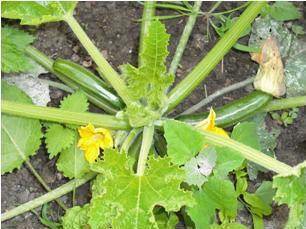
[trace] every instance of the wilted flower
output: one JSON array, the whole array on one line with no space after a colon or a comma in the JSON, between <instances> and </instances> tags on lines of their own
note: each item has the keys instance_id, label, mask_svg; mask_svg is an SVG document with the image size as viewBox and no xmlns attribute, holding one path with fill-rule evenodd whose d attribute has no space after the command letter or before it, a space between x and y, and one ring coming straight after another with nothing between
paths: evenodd
<instances>
[{"instance_id":1,"label":"wilted flower","mask_svg":"<svg viewBox=\"0 0 306 229\"><path fill-rule=\"evenodd\" d=\"M280 97L286 93L286 89L284 79L284 71L280 53L276 40L270 35L262 44L262 49L261 53L251 53L252 60L253 60L259 63L259 68L256 76L254 80L254 88L265 92L271 94L276 97Z\"/></svg>"},{"instance_id":2,"label":"wilted flower","mask_svg":"<svg viewBox=\"0 0 306 229\"><path fill-rule=\"evenodd\" d=\"M79 147L85 152L85 156L86 160L90 163L93 163L97 158L99 154L100 148L103 149L109 148L113 147L113 140L109 130L104 128L94 128L93 124L89 124L85 127L80 127L78 131L81 137L78 143L78 147Z\"/></svg>"}]
</instances>

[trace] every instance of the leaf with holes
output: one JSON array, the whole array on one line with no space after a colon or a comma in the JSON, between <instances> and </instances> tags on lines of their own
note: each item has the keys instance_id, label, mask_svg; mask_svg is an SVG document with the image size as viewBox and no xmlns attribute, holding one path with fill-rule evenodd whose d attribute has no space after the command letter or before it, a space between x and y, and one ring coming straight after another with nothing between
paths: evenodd
<instances>
[{"instance_id":1,"label":"leaf with holes","mask_svg":"<svg viewBox=\"0 0 306 229\"><path fill-rule=\"evenodd\" d=\"M40 139L42 136L41 129L41 125L39 120L25 118L3 114L2 113L1 126L1 169L1 174L8 172L12 172L13 169L18 168L22 165L24 161L28 159L30 156L34 155L39 148L41 142ZM11 86L4 82L1 82L2 90L1 94L3 99L23 103L32 104L31 99L23 92L15 86Z\"/></svg>"},{"instance_id":2,"label":"leaf with holes","mask_svg":"<svg viewBox=\"0 0 306 229\"><path fill-rule=\"evenodd\" d=\"M190 185L196 185L200 188L207 180L207 178L211 173L215 165L216 159L216 152L215 147L210 146L210 147L205 148L204 150L199 153L199 155L186 162L184 166L186 173L186 180L184 181Z\"/></svg>"},{"instance_id":3,"label":"leaf with holes","mask_svg":"<svg viewBox=\"0 0 306 229\"><path fill-rule=\"evenodd\" d=\"M95 188L102 191L98 193L96 192L91 201L88 214L89 218L88 223L92 229L105 228L145 229L152 228L158 228L158 223L154 217L153 210L155 206L161 206L169 213L174 211L178 211L183 205L192 206L194 202L191 192L182 190L180 186L186 176L184 170L175 165L170 165L170 159L166 157L157 159L151 158L148 161L144 176L136 176L133 171L132 166L128 161L127 155L123 153L121 154L114 150L106 150L104 153L104 159L97 162L90 168L98 172L103 172L97 176L99 183L95 182ZM101 175L102 179L98 178Z\"/></svg>"},{"instance_id":4,"label":"leaf with holes","mask_svg":"<svg viewBox=\"0 0 306 229\"><path fill-rule=\"evenodd\" d=\"M69 1L26 1L28 2L22 1L1 1L1 13L2 13L1 17L13 19L21 19L21 24L26 25L37 25L48 22L52 22L64 20L65 17L72 14L77 2Z\"/></svg>"},{"instance_id":5,"label":"leaf with holes","mask_svg":"<svg viewBox=\"0 0 306 229\"><path fill-rule=\"evenodd\" d=\"M288 229L295 228L299 229L302 224L305 224L305 217L306 211L305 213L306 197L306 161L302 162L304 163L299 164L293 168L291 172L286 174L280 174L273 177L273 188L277 188L276 195L275 193L274 200L279 204L287 204L290 209L289 217L287 224L285 228Z\"/></svg>"}]
</instances>

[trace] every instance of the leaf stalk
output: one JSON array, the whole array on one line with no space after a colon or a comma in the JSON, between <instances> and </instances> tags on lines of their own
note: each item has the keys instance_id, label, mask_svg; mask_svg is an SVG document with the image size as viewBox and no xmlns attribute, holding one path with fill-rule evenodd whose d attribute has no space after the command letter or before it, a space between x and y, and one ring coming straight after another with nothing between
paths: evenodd
<instances>
[{"instance_id":1,"label":"leaf stalk","mask_svg":"<svg viewBox=\"0 0 306 229\"><path fill-rule=\"evenodd\" d=\"M153 141L154 129L154 125L150 125L152 126L145 126L143 132L143 136L142 143L139 156L136 175L139 176L143 176L144 174L146 163L149 152L151 146Z\"/></svg>"},{"instance_id":2,"label":"leaf stalk","mask_svg":"<svg viewBox=\"0 0 306 229\"><path fill-rule=\"evenodd\" d=\"M130 129L130 126L127 120L119 119L111 115L107 115L97 114L86 112L74 112L58 109L60 108L43 107L27 104L18 103L6 100L2 100L1 104L2 106L1 111L4 113L23 117L39 119L49 121L69 124L80 125L86 125L90 123L96 126L101 127L117 130L121 130Z\"/></svg>"}]
</instances>

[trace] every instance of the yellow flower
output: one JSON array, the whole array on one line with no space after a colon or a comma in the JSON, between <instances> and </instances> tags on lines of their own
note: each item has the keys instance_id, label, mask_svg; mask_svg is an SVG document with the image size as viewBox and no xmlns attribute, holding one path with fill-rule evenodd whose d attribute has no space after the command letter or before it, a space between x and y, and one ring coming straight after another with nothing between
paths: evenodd
<instances>
[{"instance_id":1,"label":"yellow flower","mask_svg":"<svg viewBox=\"0 0 306 229\"><path fill-rule=\"evenodd\" d=\"M93 124L89 124L85 127L80 127L78 131L81 137L79 140L78 145L85 153L85 157L86 159L89 163L93 163L97 158L99 154L100 148L103 149L109 148L113 147L113 140L109 130L108 129L100 128L94 128Z\"/></svg>"},{"instance_id":2,"label":"yellow flower","mask_svg":"<svg viewBox=\"0 0 306 229\"><path fill-rule=\"evenodd\" d=\"M228 134L221 128L216 127L215 124L216 114L213 109L212 107L210 110L209 116L204 120L197 124L196 127L202 130L204 130L215 133L216 134L223 136L227 138L229 138Z\"/></svg>"}]
</instances>

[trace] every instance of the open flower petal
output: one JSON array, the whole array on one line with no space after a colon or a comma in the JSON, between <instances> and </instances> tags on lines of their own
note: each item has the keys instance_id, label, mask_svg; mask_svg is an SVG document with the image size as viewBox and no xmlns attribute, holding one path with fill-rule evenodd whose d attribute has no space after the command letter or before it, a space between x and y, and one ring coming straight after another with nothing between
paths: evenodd
<instances>
[{"instance_id":1,"label":"open flower petal","mask_svg":"<svg viewBox=\"0 0 306 229\"><path fill-rule=\"evenodd\" d=\"M99 155L100 148L103 149L109 148L113 147L113 140L111 134L109 130L104 128L94 128L93 124L89 124L85 127L83 127L79 128L79 133L81 137L79 140L78 145L85 153L85 158L91 163L92 163L96 160Z\"/></svg>"}]
</instances>

